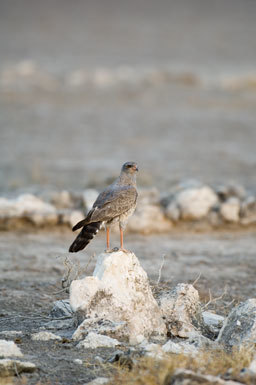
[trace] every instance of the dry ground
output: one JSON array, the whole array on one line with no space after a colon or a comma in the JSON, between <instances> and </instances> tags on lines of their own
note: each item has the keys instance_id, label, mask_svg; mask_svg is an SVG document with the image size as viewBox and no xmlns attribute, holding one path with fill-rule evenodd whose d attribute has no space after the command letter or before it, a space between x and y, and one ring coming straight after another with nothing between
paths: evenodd
<instances>
[{"instance_id":1,"label":"dry ground","mask_svg":"<svg viewBox=\"0 0 256 385\"><path fill-rule=\"evenodd\" d=\"M58 293L61 289L61 281L66 268L63 263L68 255L67 249L74 236L67 229L61 232L16 233L6 232L0 233L1 256L0 269L1 288L0 311L0 331L9 330L20 330L24 333L17 341L26 359L35 363L40 369L34 374L29 376L29 383L36 383L39 379L44 382L67 384L81 384L96 376L109 373L107 368L102 369L101 365L94 360L97 354L105 359L110 358L113 350L101 349L96 351L78 350L70 339L73 329L69 328L58 332L64 337L62 342L32 342L29 336L31 332L36 332L49 321L48 315L55 300L69 297L65 292ZM219 300L210 304L217 312L226 314L236 302L255 296L255 272L256 268L255 257L256 253L255 232L238 232L200 233L177 233L154 236L137 236L130 234L126 236L126 247L134 251L153 282L158 280L163 255L165 255L164 267L161 272L161 282L172 286L179 282L194 282L201 275L195 285L199 291L203 303L208 303L210 290L213 298L221 296L226 290L226 294ZM96 258L87 266L91 256L104 249L104 234L100 234L87 249L88 250L68 258L73 262L80 265L80 269L87 267L87 274L92 273ZM78 365L72 361L78 358L84 360L87 365ZM113 235L113 246L118 243L118 235Z\"/></svg>"}]
</instances>

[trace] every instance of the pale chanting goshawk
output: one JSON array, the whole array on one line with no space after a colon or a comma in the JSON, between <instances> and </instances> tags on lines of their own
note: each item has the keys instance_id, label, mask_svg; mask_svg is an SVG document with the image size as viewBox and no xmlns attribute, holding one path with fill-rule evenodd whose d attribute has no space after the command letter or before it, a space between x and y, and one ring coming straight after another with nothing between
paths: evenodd
<instances>
[{"instance_id":1,"label":"pale chanting goshawk","mask_svg":"<svg viewBox=\"0 0 256 385\"><path fill-rule=\"evenodd\" d=\"M123 246L123 233L128 219L133 213L136 207L136 203L138 194L136 188L136 174L138 170L137 164L134 162L126 162L122 167L120 175L115 181L104 190L100 194L93 205L92 209L88 213L85 219L77 223L72 230L74 231L83 228L75 240L72 244L69 249L70 252L77 252L85 248L97 233L102 225L104 224L106 228L107 240L107 251L111 251L110 248L109 236L110 228L113 224L119 222L120 236L120 250L127 252L126 251Z\"/></svg>"}]
</instances>

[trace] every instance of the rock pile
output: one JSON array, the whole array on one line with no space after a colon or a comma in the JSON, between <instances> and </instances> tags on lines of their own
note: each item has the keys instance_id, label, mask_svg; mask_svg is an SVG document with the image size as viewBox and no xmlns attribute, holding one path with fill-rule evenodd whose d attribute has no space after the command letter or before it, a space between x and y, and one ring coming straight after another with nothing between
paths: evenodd
<instances>
[{"instance_id":1,"label":"rock pile","mask_svg":"<svg viewBox=\"0 0 256 385\"><path fill-rule=\"evenodd\" d=\"M217 228L222 226L235 225L247 226L256 224L256 196L246 192L242 186L230 185L213 188L196 181L188 181L173 188L169 193L161 194L155 188L140 190L137 208L134 214L128 222L127 231L146 234L166 232L171 231L172 227L180 225L184 226L194 224L203 228ZM71 227L84 217L85 213L90 209L99 192L93 189L88 189L80 193L71 193L67 191L63 191L56 193L48 194L47 201L30 194L24 194L15 199L0 198L0 229L7 229L30 225L37 227L63 225Z\"/></svg>"}]
</instances>

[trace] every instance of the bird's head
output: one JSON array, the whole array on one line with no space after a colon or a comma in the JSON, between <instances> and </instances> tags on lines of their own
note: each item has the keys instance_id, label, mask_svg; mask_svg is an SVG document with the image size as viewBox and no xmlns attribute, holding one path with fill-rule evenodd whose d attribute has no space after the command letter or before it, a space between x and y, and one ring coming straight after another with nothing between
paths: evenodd
<instances>
[{"instance_id":1,"label":"bird's head","mask_svg":"<svg viewBox=\"0 0 256 385\"><path fill-rule=\"evenodd\" d=\"M122 167L121 171L127 174L136 174L137 171L138 173L138 167L136 163L134 162L126 162Z\"/></svg>"}]
</instances>

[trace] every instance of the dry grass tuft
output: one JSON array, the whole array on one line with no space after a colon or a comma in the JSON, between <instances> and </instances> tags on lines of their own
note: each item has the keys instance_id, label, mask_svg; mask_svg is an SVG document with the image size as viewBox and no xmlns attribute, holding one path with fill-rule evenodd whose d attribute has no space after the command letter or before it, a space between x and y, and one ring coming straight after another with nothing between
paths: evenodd
<instances>
[{"instance_id":1,"label":"dry grass tuft","mask_svg":"<svg viewBox=\"0 0 256 385\"><path fill-rule=\"evenodd\" d=\"M254 347L239 350L233 350L232 353L227 353L223 350L219 350L207 352L205 351L200 353L195 357L183 355L166 355L164 359L160 360L156 360L148 357L138 360L136 365L130 371L121 367L116 372L110 383L110 384L114 385L165 385L169 384L172 376L176 369L182 368L191 370L197 373L223 376L230 369L232 369L232 376L237 377L242 368L248 367L253 357Z\"/></svg>"}]
</instances>

